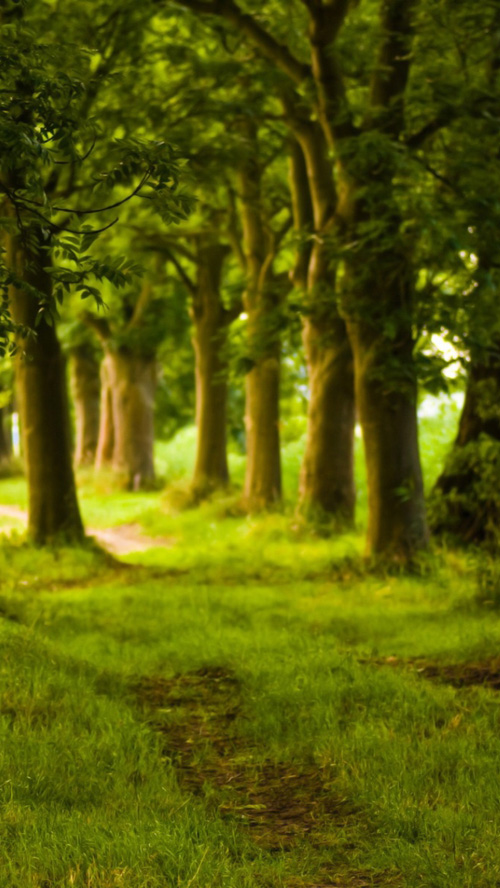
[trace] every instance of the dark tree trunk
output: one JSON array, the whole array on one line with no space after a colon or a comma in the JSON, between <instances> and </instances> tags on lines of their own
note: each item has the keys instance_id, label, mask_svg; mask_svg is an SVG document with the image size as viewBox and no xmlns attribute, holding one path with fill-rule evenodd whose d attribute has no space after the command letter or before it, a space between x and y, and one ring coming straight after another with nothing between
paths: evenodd
<instances>
[{"instance_id":1,"label":"dark tree trunk","mask_svg":"<svg viewBox=\"0 0 500 888\"><path fill-rule=\"evenodd\" d=\"M92 465L95 461L99 431L100 395L100 372L99 363L92 348L87 345L81 345L72 349L70 355L70 373L72 394L75 406L76 430L76 439L74 461L77 467Z\"/></svg>"},{"instance_id":2,"label":"dark tree trunk","mask_svg":"<svg viewBox=\"0 0 500 888\"><path fill-rule=\"evenodd\" d=\"M11 428L9 423L9 419L10 410L6 407L2 407L0 410L0 464L6 465L10 461L12 454L12 441Z\"/></svg>"},{"instance_id":3,"label":"dark tree trunk","mask_svg":"<svg viewBox=\"0 0 500 888\"><path fill-rule=\"evenodd\" d=\"M460 419L458 433L442 473L438 479L431 497L431 528L436 533L450 532L465 542L479 542L497 534L500 523L500 500L497 481L500 475L500 350L495 347L488 356L471 361L464 403Z\"/></svg>"},{"instance_id":4,"label":"dark tree trunk","mask_svg":"<svg viewBox=\"0 0 500 888\"><path fill-rule=\"evenodd\" d=\"M78 505L72 465L70 431L64 360L54 327L42 320L36 328L37 336L19 340L21 350L16 361L16 378L29 492L29 513L28 528L30 537L39 544L46 544L62 537L70 543L83 540L84 533ZM19 237L11 240L9 262L19 278L48 296L51 292L51 277L42 269L49 264L47 255L43 250L38 254L27 252ZM11 287L11 302L13 317L18 324L33 328L41 305L35 296L20 289Z\"/></svg>"},{"instance_id":5,"label":"dark tree trunk","mask_svg":"<svg viewBox=\"0 0 500 888\"><path fill-rule=\"evenodd\" d=\"M458 433L455 443L455 447L463 447L472 442L477 441L480 435L486 435L500 441L500 349L496 349L491 356L480 361L472 361L469 370L465 399L460 419Z\"/></svg>"},{"instance_id":6,"label":"dark tree trunk","mask_svg":"<svg viewBox=\"0 0 500 888\"><path fill-rule=\"evenodd\" d=\"M226 487L229 480L227 457L226 422L228 383L227 331L232 315L223 305L220 292L220 281L223 263L229 248L219 244L207 244L199 242L197 253L197 279L193 294L192 316L194 325L193 341L196 365L196 401L197 449L192 488L195 498L201 498L218 488Z\"/></svg>"},{"instance_id":7,"label":"dark tree trunk","mask_svg":"<svg viewBox=\"0 0 500 888\"><path fill-rule=\"evenodd\" d=\"M394 291L391 298L389 282L394 273L394 256L390 256L385 275L381 257L378 271L381 281L387 282L385 290L379 294L377 309L366 310L367 320L353 317L347 322L355 360L356 397L363 434L367 475L369 513L367 539L368 555L381 555L403 561L409 560L414 552L427 545L428 536L418 441L416 373L414 368L411 317L407 310L410 296L404 273L393 285ZM386 335L384 328L385 317L399 318L400 322L393 338ZM367 282L365 277L362 293L369 292L373 298L376 285L366 290ZM351 305L352 314L361 302L356 298ZM389 307L384 303L388 296L393 305ZM400 300L398 313L396 304Z\"/></svg>"}]
</instances>

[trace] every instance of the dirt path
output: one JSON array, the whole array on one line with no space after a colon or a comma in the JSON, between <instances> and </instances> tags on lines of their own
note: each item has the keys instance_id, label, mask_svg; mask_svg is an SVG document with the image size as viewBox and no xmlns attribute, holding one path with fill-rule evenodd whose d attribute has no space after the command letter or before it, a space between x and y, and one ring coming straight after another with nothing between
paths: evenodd
<instances>
[{"instance_id":1,"label":"dirt path","mask_svg":"<svg viewBox=\"0 0 500 888\"><path fill-rule=\"evenodd\" d=\"M129 523L107 529L87 528L87 535L95 538L100 545L113 555L124 555L136 552L142 552L154 548L162 548L171 547L174 542L173 538L163 537L151 537L143 533L139 523ZM0 517L8 518L27 523L27 512L16 506L0 505ZM2 528L7 532L15 528L15 524Z\"/></svg>"}]
</instances>

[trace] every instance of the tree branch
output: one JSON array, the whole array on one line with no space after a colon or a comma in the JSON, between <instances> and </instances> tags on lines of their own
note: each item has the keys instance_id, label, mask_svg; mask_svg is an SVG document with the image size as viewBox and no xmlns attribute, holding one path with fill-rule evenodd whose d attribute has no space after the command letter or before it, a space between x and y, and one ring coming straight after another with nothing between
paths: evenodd
<instances>
[{"instance_id":1,"label":"tree branch","mask_svg":"<svg viewBox=\"0 0 500 888\"><path fill-rule=\"evenodd\" d=\"M350 0L326 0L325 4L315 4L310 6L310 35L313 76L316 84L318 99L319 118L329 144L332 148L337 140L355 135L357 131L352 119L341 69L334 51L334 43L347 15Z\"/></svg>"},{"instance_id":2,"label":"tree branch","mask_svg":"<svg viewBox=\"0 0 500 888\"><path fill-rule=\"evenodd\" d=\"M257 22L255 18L249 14L244 13L234 0L213 0L205 3L200 0L178 0L179 5L199 13L223 17L234 26L256 46L265 57L271 60L298 85L311 76L310 66L296 58L287 46L277 40Z\"/></svg>"},{"instance_id":3,"label":"tree branch","mask_svg":"<svg viewBox=\"0 0 500 888\"><path fill-rule=\"evenodd\" d=\"M435 119L430 121L426 124L418 131L407 136L404 143L410 148L420 148L426 141L426 140L453 121L455 115L450 108L445 113L438 115Z\"/></svg>"},{"instance_id":4,"label":"tree branch","mask_svg":"<svg viewBox=\"0 0 500 888\"><path fill-rule=\"evenodd\" d=\"M384 128L394 136L398 137L404 127L404 95L411 65L411 45L413 33L413 12L418 0L387 0L382 6L382 23L383 35L377 64L372 78L370 100L369 125L374 118L380 126L381 116Z\"/></svg>"},{"instance_id":5,"label":"tree branch","mask_svg":"<svg viewBox=\"0 0 500 888\"><path fill-rule=\"evenodd\" d=\"M194 283L183 267L179 260L177 258L174 253L167 249L165 249L165 254L173 264L182 280L193 297L196 293L196 287Z\"/></svg>"},{"instance_id":6,"label":"tree branch","mask_svg":"<svg viewBox=\"0 0 500 888\"><path fill-rule=\"evenodd\" d=\"M99 318L89 312L83 312L80 316L83 323L90 328L94 330L101 342L106 343L111 338L112 334L110 324L106 318Z\"/></svg>"},{"instance_id":7,"label":"tree branch","mask_svg":"<svg viewBox=\"0 0 500 888\"><path fill-rule=\"evenodd\" d=\"M191 262L195 263L195 255L189 248L179 242L180 237L186 235L179 235L154 232L155 231L144 231L144 229L137 226L129 225L130 230L138 234L145 241L150 245L150 249L156 250L159 253L164 253L170 255L170 246L174 247L177 253L183 256Z\"/></svg>"},{"instance_id":8,"label":"tree branch","mask_svg":"<svg viewBox=\"0 0 500 888\"><path fill-rule=\"evenodd\" d=\"M153 291L151 280L145 280L144 282L133 312L132 317L127 325L127 330L138 326L150 302Z\"/></svg>"},{"instance_id":9,"label":"tree branch","mask_svg":"<svg viewBox=\"0 0 500 888\"><path fill-rule=\"evenodd\" d=\"M305 289L307 285L308 271L312 247L310 240L306 240L307 235L313 231L314 224L313 209L305 159L301 146L296 139L292 139L290 149L290 167L289 174L294 226L297 237L294 266L290 277L295 285Z\"/></svg>"}]
</instances>

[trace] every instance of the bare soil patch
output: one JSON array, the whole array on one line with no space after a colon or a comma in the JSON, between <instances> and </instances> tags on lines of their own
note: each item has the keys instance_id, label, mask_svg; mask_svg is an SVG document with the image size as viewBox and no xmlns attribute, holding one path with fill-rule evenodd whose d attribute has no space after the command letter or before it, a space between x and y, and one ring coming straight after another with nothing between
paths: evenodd
<instances>
[{"instance_id":1,"label":"bare soil patch","mask_svg":"<svg viewBox=\"0 0 500 888\"><path fill-rule=\"evenodd\" d=\"M331 875L321 873L318 877L311 881L305 881L300 878L294 879L287 881L287 888L393 888L401 884L400 875L395 872L372 872L352 871L344 874Z\"/></svg>"},{"instance_id":2,"label":"bare soil patch","mask_svg":"<svg viewBox=\"0 0 500 888\"><path fill-rule=\"evenodd\" d=\"M241 688L235 674L223 668L206 667L198 671L177 675L170 679L155 677L143 678L132 688L150 724L165 737L164 752L175 766L180 784L194 794L204 794L207 802L214 804L219 811L250 830L253 840L268 850L285 850L318 829L323 821L334 819L341 826L354 811L348 800L336 794L331 769L310 764L275 761L259 756L259 751L237 732L237 721L244 717Z\"/></svg>"},{"instance_id":3,"label":"bare soil patch","mask_svg":"<svg viewBox=\"0 0 500 888\"><path fill-rule=\"evenodd\" d=\"M170 537L152 537L145 534L138 523L129 523L105 529L87 528L87 534L95 539L99 545L111 554L117 556L146 551L155 548L170 548L176 541ZM0 505L0 517L9 518L26 523L28 517L26 511L16 506ZM4 528L5 531L12 528Z\"/></svg>"},{"instance_id":4,"label":"bare soil patch","mask_svg":"<svg viewBox=\"0 0 500 888\"><path fill-rule=\"evenodd\" d=\"M461 688L469 686L484 686L496 691L500 691L500 657L491 657L483 660L470 663L462 663L448 664L428 661L422 658L415 658L407 659L395 657L373 659L364 659L360 661L371 665L403 668L416 673L427 679L441 683L449 684L457 688Z\"/></svg>"}]
</instances>

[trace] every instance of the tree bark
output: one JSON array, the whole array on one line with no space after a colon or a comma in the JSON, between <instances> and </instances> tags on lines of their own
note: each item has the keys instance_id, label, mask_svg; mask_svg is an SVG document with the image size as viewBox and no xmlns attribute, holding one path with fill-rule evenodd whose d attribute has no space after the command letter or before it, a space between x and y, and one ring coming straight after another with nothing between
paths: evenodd
<instances>
[{"instance_id":1,"label":"tree bark","mask_svg":"<svg viewBox=\"0 0 500 888\"><path fill-rule=\"evenodd\" d=\"M145 279L134 305L131 317L119 333L121 344L116 342L108 318L95 316L89 313L84 314L82 319L99 337L105 353L101 366L101 389L100 426L96 457L96 466L99 470L108 466L127 490L137 490L151 487L155 482L154 459L154 405L157 379L156 354L149 334L141 342L142 327L145 315L150 305L152 287L149 279Z\"/></svg>"},{"instance_id":2,"label":"tree bark","mask_svg":"<svg viewBox=\"0 0 500 888\"><path fill-rule=\"evenodd\" d=\"M324 136L318 125L295 118L293 122L297 138L292 146L291 184L296 228L300 231L314 230L316 237L306 257L303 250L298 254L293 280L307 292L306 309L303 324L303 338L308 368L309 396L306 447L300 475L298 511L307 518L333 521L338 527L353 524L355 503L354 462L354 440L355 412L353 356L344 320L339 316L336 304L336 279L328 243L324 241L335 205L335 196Z\"/></svg>"},{"instance_id":3,"label":"tree bark","mask_svg":"<svg viewBox=\"0 0 500 888\"><path fill-rule=\"evenodd\" d=\"M100 470L111 466L113 456L115 431L114 429L113 406L112 402L113 398L111 382L112 378L110 363L106 354L101 363L100 374L100 388L101 392L100 401L100 420L98 438L96 453L96 468Z\"/></svg>"},{"instance_id":4,"label":"tree bark","mask_svg":"<svg viewBox=\"0 0 500 888\"><path fill-rule=\"evenodd\" d=\"M372 255L363 270L355 260L347 267L344 285L347 325L355 360L356 398L363 434L367 475L369 517L367 535L367 554L403 561L410 560L415 551L426 546L428 539L422 476L419 453L417 411L417 382L413 355L412 316L413 270L403 248L398 254L397 235L395 231L392 240L394 247L387 253L379 251L376 263ZM394 225L400 224L395 216Z\"/></svg>"},{"instance_id":5,"label":"tree bark","mask_svg":"<svg viewBox=\"0 0 500 888\"><path fill-rule=\"evenodd\" d=\"M279 502L282 496L279 421L280 361L279 350L273 355L268 353L257 361L246 377L246 402L245 423L247 443L247 462L244 491L244 500L250 512L263 510Z\"/></svg>"},{"instance_id":6,"label":"tree bark","mask_svg":"<svg viewBox=\"0 0 500 888\"><path fill-rule=\"evenodd\" d=\"M481 542L491 535L495 535L500 525L500 506L496 481L500 471L500 351L496 343L488 356L471 361L464 402L456 438L443 470L436 483L431 499L431 529L437 533L452 533L465 542Z\"/></svg>"},{"instance_id":7,"label":"tree bark","mask_svg":"<svg viewBox=\"0 0 500 888\"><path fill-rule=\"evenodd\" d=\"M112 443L111 469L123 482L126 489L135 490L150 487L155 481L154 460L154 401L156 386L156 358L136 355L125 346L116 350L109 350L104 359L105 370L103 375L105 382L103 389L104 413L102 421L98 452L100 466L104 465Z\"/></svg>"},{"instance_id":8,"label":"tree bark","mask_svg":"<svg viewBox=\"0 0 500 888\"><path fill-rule=\"evenodd\" d=\"M306 447L301 469L299 489L299 509L301 513L320 520L327 518L339 529L353 524L355 505L354 455L355 402L354 389L354 370L352 352L344 321L338 317L330 318L327 325L318 322L317 317L311 316L305 320L303 337L306 351L309 380L309 397Z\"/></svg>"},{"instance_id":9,"label":"tree bark","mask_svg":"<svg viewBox=\"0 0 500 888\"><path fill-rule=\"evenodd\" d=\"M194 326L193 343L195 354L197 447L192 492L198 500L216 489L225 487L230 482L227 459L226 422L228 383L227 333L229 323L235 316L223 306L220 291L220 282L223 264L229 248L217 243L207 243L200 239L197 248L197 279L193 294L192 317Z\"/></svg>"},{"instance_id":10,"label":"tree bark","mask_svg":"<svg viewBox=\"0 0 500 888\"><path fill-rule=\"evenodd\" d=\"M94 465L99 434L100 392L100 378L99 363L91 346L81 345L71 349L70 356L70 373L72 394L75 406L76 430L76 437L74 462L77 467Z\"/></svg>"},{"instance_id":11,"label":"tree bark","mask_svg":"<svg viewBox=\"0 0 500 888\"><path fill-rule=\"evenodd\" d=\"M3 406L0 410L0 464L4 465L4 466L8 464L12 455L12 439L10 426L8 424L9 409Z\"/></svg>"},{"instance_id":12,"label":"tree bark","mask_svg":"<svg viewBox=\"0 0 500 888\"><path fill-rule=\"evenodd\" d=\"M252 366L246 376L246 395L245 418L247 457L244 491L244 503L250 512L265 509L280 501L282 494L279 419L280 359L281 354L280 327L281 296L279 283L273 273L275 245L271 231L264 218L261 196L261 173L258 157L257 133L253 122L247 120L241 127L247 140L246 152L238 171L239 192L243 230L243 246L246 262L247 284L244 296L244 305L248 318L248 342L250 359Z\"/></svg>"},{"instance_id":13,"label":"tree bark","mask_svg":"<svg viewBox=\"0 0 500 888\"><path fill-rule=\"evenodd\" d=\"M19 340L20 351L16 360L16 376L29 494L28 533L36 543L44 545L60 539L73 543L83 540L84 532L78 505L72 464L70 430L64 359L54 327L43 319L36 329L36 338L32 336ZM52 279L42 268L49 264L40 231L38 251L27 249L19 237L10 239L8 261L9 267L15 271L17 278L50 298ZM14 321L26 327L33 328L41 305L34 293L12 285L10 296Z\"/></svg>"}]
</instances>

